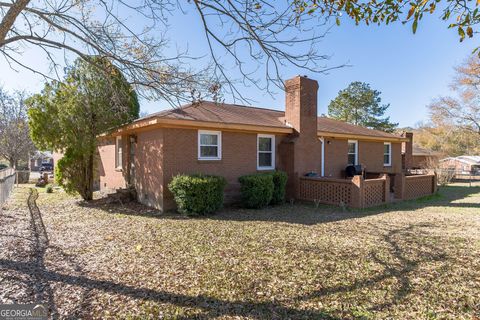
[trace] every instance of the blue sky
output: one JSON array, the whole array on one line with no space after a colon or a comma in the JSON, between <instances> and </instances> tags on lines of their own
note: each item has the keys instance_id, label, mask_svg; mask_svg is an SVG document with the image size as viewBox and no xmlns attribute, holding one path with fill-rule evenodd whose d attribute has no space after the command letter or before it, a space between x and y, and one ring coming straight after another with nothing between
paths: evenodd
<instances>
[{"instance_id":1,"label":"blue sky","mask_svg":"<svg viewBox=\"0 0 480 320\"><path fill-rule=\"evenodd\" d=\"M392 104L388 112L394 122L399 122L401 126L412 126L428 117L426 107L432 99L440 95L448 94L454 66L462 62L478 44L475 38L460 43L455 30L447 30L447 24L435 16L427 16L419 26L416 35L412 34L410 25L397 24L386 26L355 26L351 21L345 20L340 27L334 26L317 48L320 53L333 56L325 65L334 66L347 63L351 66L330 71L328 75L310 73L290 66L281 70L282 76L286 79L298 74L306 75L319 81L318 104L318 114L326 113L328 104L336 95L352 81L363 81L371 84L371 87L380 91L383 102ZM171 48L189 48L192 54L205 54L207 50L202 29L197 16L192 13L185 16L175 16L170 19L171 27L168 35L171 40ZM42 88L43 79L24 70L12 71L4 61L0 59L0 84L9 89L20 88L34 93ZM255 106L284 110L284 94L279 90L272 96L253 87L240 87L246 96L256 101ZM143 112L152 113L169 107L166 103L159 101L142 101L141 107ZM30 63L42 65L35 50L26 50L23 59ZM231 68L230 73L233 77L238 77L236 70ZM233 100L228 96L224 96L227 103Z\"/></svg>"}]
</instances>

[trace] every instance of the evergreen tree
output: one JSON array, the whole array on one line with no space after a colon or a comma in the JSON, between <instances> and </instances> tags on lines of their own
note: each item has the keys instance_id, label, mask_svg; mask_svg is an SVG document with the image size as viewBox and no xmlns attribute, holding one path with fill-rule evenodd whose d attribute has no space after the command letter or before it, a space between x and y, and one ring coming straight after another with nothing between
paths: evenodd
<instances>
[{"instance_id":1,"label":"evergreen tree","mask_svg":"<svg viewBox=\"0 0 480 320\"><path fill-rule=\"evenodd\" d=\"M56 165L56 180L68 192L77 192L86 200L92 200L95 163L95 156L97 144L97 136L116 126L129 122L138 117L139 111L139 105L136 93L128 83L118 69L108 60L103 58L94 57L88 62L79 58L67 73L63 82L54 81L46 84L41 94L37 94L27 100L29 107L29 124L32 140L40 150L55 150L63 153L63 157Z\"/></svg>"},{"instance_id":2,"label":"evergreen tree","mask_svg":"<svg viewBox=\"0 0 480 320\"><path fill-rule=\"evenodd\" d=\"M371 89L369 84L357 81L352 83L345 89L341 90L336 98L329 103L328 110L328 116L332 118L373 129L389 132L393 132L399 124L390 122L390 117L383 117L390 104L381 104L380 92L376 90Z\"/></svg>"}]
</instances>

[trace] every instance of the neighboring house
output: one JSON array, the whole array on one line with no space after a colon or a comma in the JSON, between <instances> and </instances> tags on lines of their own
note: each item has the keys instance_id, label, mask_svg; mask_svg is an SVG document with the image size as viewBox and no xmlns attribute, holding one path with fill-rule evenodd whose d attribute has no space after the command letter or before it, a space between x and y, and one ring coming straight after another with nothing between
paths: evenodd
<instances>
[{"instance_id":1,"label":"neighboring house","mask_svg":"<svg viewBox=\"0 0 480 320\"><path fill-rule=\"evenodd\" d=\"M53 157L52 152L48 151L37 151L32 155L30 156L29 161L29 169L32 171L40 171L42 165L47 164L54 166L53 165L54 161Z\"/></svg>"},{"instance_id":2,"label":"neighboring house","mask_svg":"<svg viewBox=\"0 0 480 320\"><path fill-rule=\"evenodd\" d=\"M440 160L440 168L447 169L453 171L457 174L467 174L467 175L471 174L480 175L480 156L460 156L456 157L450 157Z\"/></svg>"},{"instance_id":3,"label":"neighboring house","mask_svg":"<svg viewBox=\"0 0 480 320\"><path fill-rule=\"evenodd\" d=\"M414 144L412 155L412 169L417 169L432 168L437 167L440 159L440 153L424 148L419 147Z\"/></svg>"},{"instance_id":4,"label":"neighboring house","mask_svg":"<svg viewBox=\"0 0 480 320\"><path fill-rule=\"evenodd\" d=\"M402 143L402 162L404 168L413 169L425 169L430 168L437 167L440 159L441 153L437 152L424 148L422 148L414 144L413 143L413 134L407 132L403 134L409 141Z\"/></svg>"},{"instance_id":5,"label":"neighboring house","mask_svg":"<svg viewBox=\"0 0 480 320\"><path fill-rule=\"evenodd\" d=\"M203 173L224 176L228 183L225 192L227 203L238 199L239 189L238 177L242 175L279 169L289 174L288 197L297 197L299 176L312 172L325 177L343 178L346 167L350 164L360 164L370 174L387 173L393 177L402 173L402 142L409 141L405 137L353 125L323 117L317 117L317 81L298 76L286 82L286 101L285 112L259 108L209 102L187 105L180 108L156 113L122 126L99 138L99 185L102 190L111 190L129 185L136 187L139 202L165 211L175 207L172 194L168 190L168 185L173 176L182 173Z\"/></svg>"}]
</instances>

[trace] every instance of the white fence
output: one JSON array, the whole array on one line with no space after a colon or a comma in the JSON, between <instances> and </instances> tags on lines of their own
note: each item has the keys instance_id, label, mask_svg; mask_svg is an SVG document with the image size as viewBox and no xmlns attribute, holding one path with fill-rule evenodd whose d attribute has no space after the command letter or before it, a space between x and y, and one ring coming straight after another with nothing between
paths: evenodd
<instances>
[{"instance_id":1,"label":"white fence","mask_svg":"<svg viewBox=\"0 0 480 320\"><path fill-rule=\"evenodd\" d=\"M10 194L13 189L15 181L15 170L10 168L6 168L8 169L0 170L0 208L6 200L7 200L10 195Z\"/></svg>"}]
</instances>

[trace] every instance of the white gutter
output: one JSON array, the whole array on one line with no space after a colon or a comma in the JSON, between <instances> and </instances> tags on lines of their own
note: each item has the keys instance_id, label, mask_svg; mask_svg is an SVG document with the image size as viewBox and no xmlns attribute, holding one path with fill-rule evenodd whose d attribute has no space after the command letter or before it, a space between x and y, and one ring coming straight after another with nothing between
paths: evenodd
<instances>
[{"instance_id":1,"label":"white gutter","mask_svg":"<svg viewBox=\"0 0 480 320\"><path fill-rule=\"evenodd\" d=\"M324 177L324 162L325 156L324 158L325 152L325 141L323 136L318 140L320 140L322 144L321 157L321 176Z\"/></svg>"}]
</instances>

